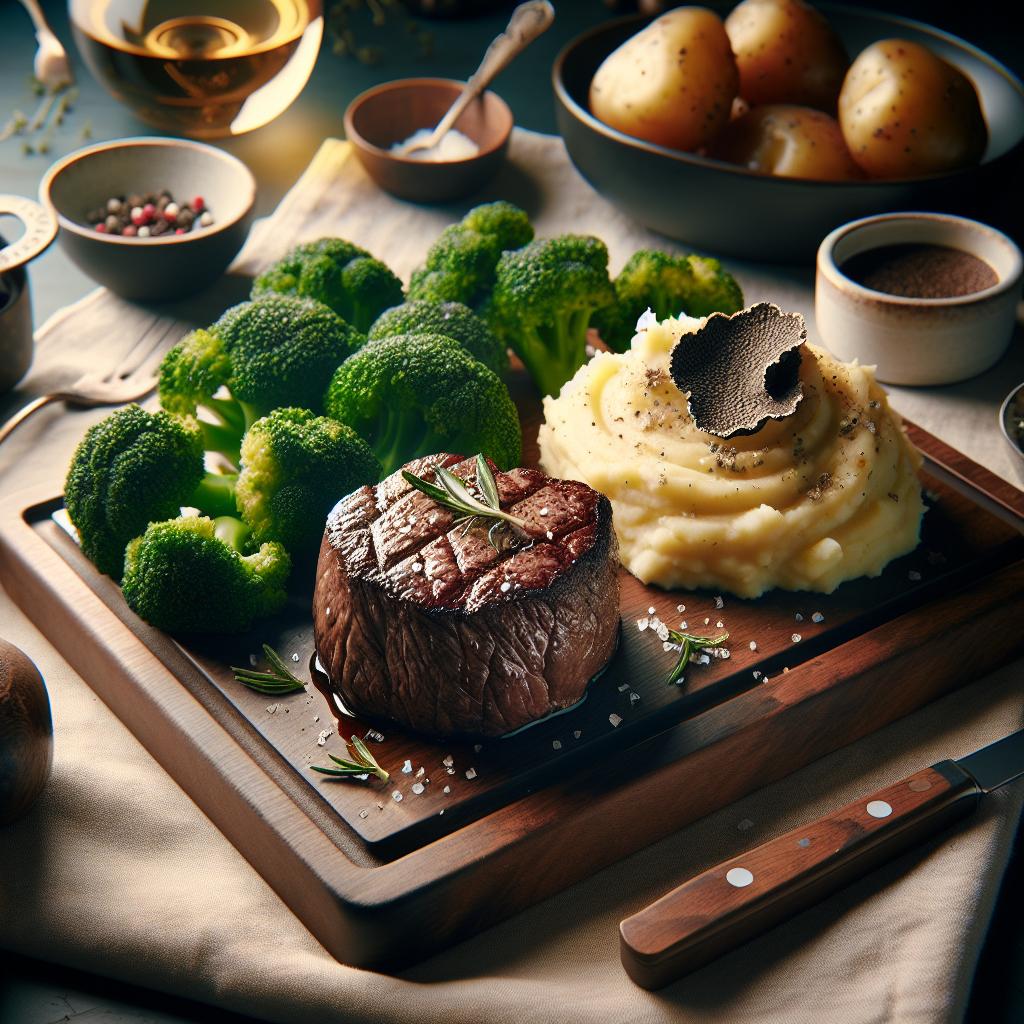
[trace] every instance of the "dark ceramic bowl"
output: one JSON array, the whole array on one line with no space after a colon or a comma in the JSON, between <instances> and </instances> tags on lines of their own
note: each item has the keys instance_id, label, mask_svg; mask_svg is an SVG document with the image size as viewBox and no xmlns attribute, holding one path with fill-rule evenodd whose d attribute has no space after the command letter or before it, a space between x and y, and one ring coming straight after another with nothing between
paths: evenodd
<instances>
[{"instance_id":1,"label":"dark ceramic bowl","mask_svg":"<svg viewBox=\"0 0 1024 1024\"><path fill-rule=\"evenodd\" d=\"M589 81L605 57L649 22L648 18L632 17L609 22L578 37L561 52L553 68L557 121L572 160L594 188L649 228L702 249L743 258L779 262L811 260L822 238L842 223L885 211L929 209L967 214L995 224L1004 224L1008 212L994 207L992 200L1014 195L1024 162L1024 86L1011 72L983 52L956 37L914 21L838 5L817 4L845 44L851 58L868 45L883 38L898 37L922 43L969 74L978 90L989 127L989 144L982 165L943 175L895 181L829 182L773 177L731 164L645 142L605 125L588 111ZM724 16L734 4L711 1L705 5Z\"/></svg>"},{"instance_id":2,"label":"dark ceramic bowl","mask_svg":"<svg viewBox=\"0 0 1024 1024\"><path fill-rule=\"evenodd\" d=\"M398 156L389 151L392 144L403 141L420 129L436 125L454 102L465 83L448 79L416 78L388 82L363 92L349 104L344 117L345 132L359 160L370 176L381 188L401 198L419 202L437 202L457 199L476 191L492 178L504 161L514 120L508 105L495 93L488 91L469 105L453 126L476 143L480 150L472 157L460 160L433 162Z\"/></svg>"},{"instance_id":3,"label":"dark ceramic bowl","mask_svg":"<svg viewBox=\"0 0 1024 1024\"><path fill-rule=\"evenodd\" d=\"M252 219L256 188L252 174L240 160L212 145L180 139L139 137L90 146L66 156L51 167L40 184L40 199L55 214L60 226L59 242L74 262L90 277L123 297L140 301L168 300L197 291L219 277L243 245ZM85 220L88 211L103 204L108 197L157 190L165 187L180 201L201 194L214 219L214 224L178 235L141 238L98 233Z\"/></svg>"}]
</instances>

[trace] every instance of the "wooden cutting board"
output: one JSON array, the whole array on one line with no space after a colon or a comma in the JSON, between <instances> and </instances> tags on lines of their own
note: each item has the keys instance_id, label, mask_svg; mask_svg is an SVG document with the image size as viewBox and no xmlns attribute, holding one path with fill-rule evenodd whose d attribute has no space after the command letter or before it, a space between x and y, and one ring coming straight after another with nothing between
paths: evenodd
<instances>
[{"instance_id":1,"label":"wooden cutting board","mask_svg":"<svg viewBox=\"0 0 1024 1024\"><path fill-rule=\"evenodd\" d=\"M434 743L380 722L373 752L392 776L388 783L332 781L309 770L340 749L334 711L316 689L273 700L234 683L230 665L244 665L269 641L306 678L312 645L309 593L300 593L303 570L288 609L250 635L180 643L141 622L127 609L114 582L99 575L53 518L62 502L51 495L18 495L0 504L0 568L9 591L67 659L337 958L360 966L393 967L423 957L571 884L629 853L980 676L1024 650L1024 494L913 425L908 432L924 453L928 505L921 546L875 579L847 583L830 596L776 592L752 602L706 592L665 592L622 573L622 626L619 652L579 706L511 736L481 744ZM644 622L652 617L702 633L728 629L730 657L690 668L680 688L664 682L675 660ZM523 416L527 463L535 461L539 405L523 379L513 384ZM344 733L364 733L372 724L344 718Z\"/></svg>"}]
</instances>

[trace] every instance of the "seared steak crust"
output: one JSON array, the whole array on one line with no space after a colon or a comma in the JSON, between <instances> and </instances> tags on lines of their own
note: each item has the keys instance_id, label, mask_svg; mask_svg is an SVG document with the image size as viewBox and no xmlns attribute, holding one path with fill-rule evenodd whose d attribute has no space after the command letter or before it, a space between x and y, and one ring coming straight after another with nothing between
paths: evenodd
<instances>
[{"instance_id":1,"label":"seared steak crust","mask_svg":"<svg viewBox=\"0 0 1024 1024\"><path fill-rule=\"evenodd\" d=\"M488 542L485 527L464 532L449 513L394 473L375 487L364 487L342 500L330 513L320 553L313 605L315 642L319 659L344 705L361 714L392 719L416 731L438 737L498 736L577 702L615 650L619 620L617 547L608 499L581 482L554 480L533 469L494 472L502 507L524 520L532 540L498 553ZM445 466L467 481L474 481L474 462L454 454L413 461L406 468L430 479L434 465Z\"/></svg>"}]
</instances>

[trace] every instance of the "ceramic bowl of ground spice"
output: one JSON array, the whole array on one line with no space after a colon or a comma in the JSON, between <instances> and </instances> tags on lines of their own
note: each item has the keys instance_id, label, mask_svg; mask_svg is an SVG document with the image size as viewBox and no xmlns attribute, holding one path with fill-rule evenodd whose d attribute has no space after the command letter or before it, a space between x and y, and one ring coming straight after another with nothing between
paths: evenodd
<instances>
[{"instance_id":1,"label":"ceramic bowl of ground spice","mask_svg":"<svg viewBox=\"0 0 1024 1024\"><path fill-rule=\"evenodd\" d=\"M970 378L993 366L1004 355L1013 333L1017 304L1021 295L1022 255L1016 244L1004 234L980 222L944 213L888 213L851 222L833 230L820 245L817 257L815 314L818 334L826 346L841 359L875 365L878 379L891 384L924 386L948 384Z\"/></svg>"}]
</instances>

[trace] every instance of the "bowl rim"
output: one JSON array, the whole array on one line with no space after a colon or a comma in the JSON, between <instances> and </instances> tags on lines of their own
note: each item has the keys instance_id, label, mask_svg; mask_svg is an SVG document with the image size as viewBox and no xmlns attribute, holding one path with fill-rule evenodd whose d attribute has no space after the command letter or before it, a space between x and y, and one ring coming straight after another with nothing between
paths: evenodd
<instances>
[{"instance_id":1,"label":"bowl rim","mask_svg":"<svg viewBox=\"0 0 1024 1024\"><path fill-rule=\"evenodd\" d=\"M847 222L830 231L819 245L816 261L817 271L838 289L847 291L856 297L892 306L933 309L956 307L963 308L995 299L1019 287L1024 269L1024 257L1015 242L1003 232L982 222L954 214L924 211L897 211L870 215ZM844 273L834 257L835 246L845 237L866 227L891 221L918 221L932 223L952 223L976 235L987 235L1006 248L1012 260L1011 271L991 287L962 295L942 297L917 297L896 295L866 287ZM899 245L898 240L887 244Z\"/></svg>"},{"instance_id":2,"label":"bowl rim","mask_svg":"<svg viewBox=\"0 0 1024 1024\"><path fill-rule=\"evenodd\" d=\"M496 143L485 149L480 149L472 156L454 160L426 161L398 155L371 142L353 126L353 112L367 101L383 93L427 85L451 85L462 87L468 83L457 79L434 77L415 77L390 80L366 89L351 100L344 113L343 122L347 140L398 165L423 167L440 166L448 167L468 165L500 151L507 143L515 124L514 114L506 101L497 93L487 88L481 95L492 96L507 115L508 126Z\"/></svg>"},{"instance_id":3,"label":"bowl rim","mask_svg":"<svg viewBox=\"0 0 1024 1024\"><path fill-rule=\"evenodd\" d=\"M60 228L84 238L102 243L132 247L148 247L187 244L216 236L243 221L252 211L255 202L257 187L254 175L244 162L216 146L194 140L156 136L136 136L97 143L75 150L53 163L44 174L39 187L39 199L57 219ZM224 221L218 221L201 231L142 238L100 233L89 226L73 220L63 214L51 198L51 187L58 177L70 166L98 153L114 150L145 147L157 149L182 148L195 150L222 161L241 174L247 194L245 204L236 216Z\"/></svg>"},{"instance_id":4,"label":"bowl rim","mask_svg":"<svg viewBox=\"0 0 1024 1024\"><path fill-rule=\"evenodd\" d=\"M842 181L772 175L710 157L657 144L627 134L604 123L571 96L564 82L564 65L580 46L595 37L629 24L641 25L655 20L654 16L633 14L604 22L577 35L560 50L552 67L551 78L556 100L578 121L612 141L696 167L768 183L767 187L808 186L840 190L854 187L877 189L953 179L1002 160L1024 144L1024 135L1004 153L970 166L947 172L904 178L867 178ZM1005 80L1024 102L1024 83L1007 67L991 55L958 36L915 19L850 5L822 2L814 6L827 16L830 12L871 17L897 27L907 27L966 51Z\"/></svg>"},{"instance_id":5,"label":"bowl rim","mask_svg":"<svg viewBox=\"0 0 1024 1024\"><path fill-rule=\"evenodd\" d=\"M1000 404L998 415L998 421L1000 432L1004 438L1020 459L1024 460L1024 448L1010 436L1006 426L1006 415L1011 402L1016 398L1019 393L1024 392L1024 381L1014 387Z\"/></svg>"}]
</instances>

